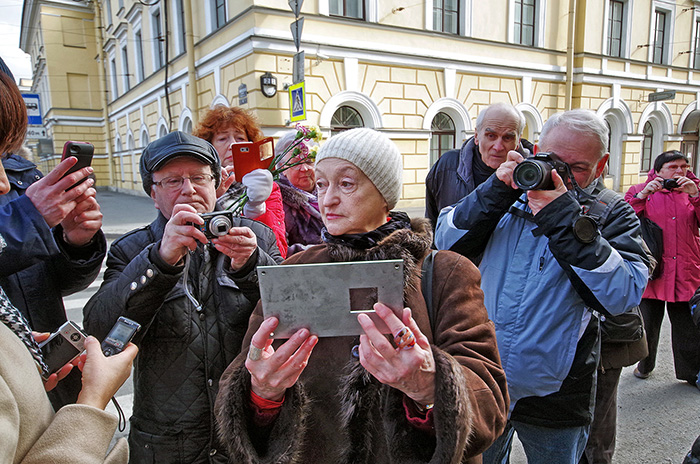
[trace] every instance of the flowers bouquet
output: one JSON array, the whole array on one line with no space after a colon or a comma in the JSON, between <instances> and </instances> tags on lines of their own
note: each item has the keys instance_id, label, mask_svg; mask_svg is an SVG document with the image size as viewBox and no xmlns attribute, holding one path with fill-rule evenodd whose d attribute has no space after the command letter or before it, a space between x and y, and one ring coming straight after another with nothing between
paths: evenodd
<instances>
[{"instance_id":1,"label":"flowers bouquet","mask_svg":"<svg viewBox=\"0 0 700 464\"><path fill-rule=\"evenodd\" d=\"M273 181L277 181L282 173L291 168L302 164L314 162L318 149L318 144L322 138L322 134L320 130L317 126L306 126L296 123L295 128L297 132L294 139L285 149L271 157L270 165L267 168L272 174ZM235 215L241 215L244 207L248 200L247 191L227 209ZM315 142L316 144L310 147L308 142Z\"/></svg>"}]
</instances>

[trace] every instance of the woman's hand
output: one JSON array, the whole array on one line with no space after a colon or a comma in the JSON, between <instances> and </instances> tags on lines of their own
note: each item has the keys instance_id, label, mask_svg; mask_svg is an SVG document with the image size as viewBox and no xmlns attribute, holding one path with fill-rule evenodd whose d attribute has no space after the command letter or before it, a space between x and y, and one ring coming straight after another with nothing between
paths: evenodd
<instances>
[{"instance_id":1,"label":"woman's hand","mask_svg":"<svg viewBox=\"0 0 700 464\"><path fill-rule=\"evenodd\" d=\"M266 318L251 339L251 343L245 365L251 375L251 387L253 392L260 397L274 401L281 401L287 389L296 383L307 364L312 351L318 341L318 337L309 333L308 329L301 329L275 351L270 336L277 326L279 322L276 317Z\"/></svg>"},{"instance_id":2,"label":"woman's hand","mask_svg":"<svg viewBox=\"0 0 700 464\"><path fill-rule=\"evenodd\" d=\"M358 320L366 334L360 336L360 363L380 382L399 390L421 405L434 404L435 392L435 364L428 340L421 332L411 315L411 311L408 307L403 309L402 317L403 321L398 318L390 308L378 302L373 308L395 336L407 327L414 335L416 342L413 346L401 348L394 348L384 335L380 333L373 321L365 314L358 315Z\"/></svg>"},{"instance_id":3,"label":"woman's hand","mask_svg":"<svg viewBox=\"0 0 700 464\"><path fill-rule=\"evenodd\" d=\"M59 381L66 377L72 370L75 366L71 363L67 363L56 372L52 374L46 379L44 381L44 385L45 391L49 392L54 389L57 385ZM51 334L47 332L34 332L33 330L32 335L36 342L40 343L46 340Z\"/></svg>"},{"instance_id":4,"label":"woman's hand","mask_svg":"<svg viewBox=\"0 0 700 464\"><path fill-rule=\"evenodd\" d=\"M650 195L662 189L663 189L663 184L664 178L657 176L656 178L647 183L643 190L637 193L636 197L640 199L646 199Z\"/></svg>"},{"instance_id":5,"label":"woman's hand","mask_svg":"<svg viewBox=\"0 0 700 464\"><path fill-rule=\"evenodd\" d=\"M106 358L102 352L100 343L94 336L88 336L84 343L86 353L78 357L78 366L82 372L82 387L76 403L89 405L103 410L114 395L131 374L131 368L138 349L133 343L129 343L121 353Z\"/></svg>"},{"instance_id":6,"label":"woman's hand","mask_svg":"<svg viewBox=\"0 0 700 464\"><path fill-rule=\"evenodd\" d=\"M678 187L674 190L687 193L690 197L697 197L699 192L697 186L694 181L684 176L683 176L676 179L677 183L678 183Z\"/></svg>"},{"instance_id":7,"label":"woman's hand","mask_svg":"<svg viewBox=\"0 0 700 464\"><path fill-rule=\"evenodd\" d=\"M233 165L223 167L222 165L221 172L221 181L219 186L216 192L216 197L219 198L224 195L233 183L236 182L236 178Z\"/></svg>"}]
</instances>

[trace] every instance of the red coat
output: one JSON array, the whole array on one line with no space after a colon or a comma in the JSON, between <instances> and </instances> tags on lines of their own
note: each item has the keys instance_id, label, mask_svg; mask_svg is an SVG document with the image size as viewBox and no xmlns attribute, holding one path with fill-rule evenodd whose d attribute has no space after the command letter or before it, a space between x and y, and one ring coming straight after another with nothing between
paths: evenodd
<instances>
[{"instance_id":1,"label":"red coat","mask_svg":"<svg viewBox=\"0 0 700 464\"><path fill-rule=\"evenodd\" d=\"M286 237L285 215L280 188L277 182L273 182L273 188L271 194L265 202L266 206L265 213L254 219L269 226L273 231L276 237L279 250L283 258L287 257L288 245Z\"/></svg>"},{"instance_id":2,"label":"red coat","mask_svg":"<svg viewBox=\"0 0 700 464\"><path fill-rule=\"evenodd\" d=\"M670 302L687 302L700 284L700 196L692 198L686 193L664 190L652 194L643 200L635 198L636 194L644 189L648 182L656 178L657 174L651 169L646 182L630 187L624 198L634 209L638 215L644 215L659 225L663 230L664 249L662 274L659 278L650 281L642 297ZM686 176L700 186L700 180L689 171Z\"/></svg>"}]
</instances>

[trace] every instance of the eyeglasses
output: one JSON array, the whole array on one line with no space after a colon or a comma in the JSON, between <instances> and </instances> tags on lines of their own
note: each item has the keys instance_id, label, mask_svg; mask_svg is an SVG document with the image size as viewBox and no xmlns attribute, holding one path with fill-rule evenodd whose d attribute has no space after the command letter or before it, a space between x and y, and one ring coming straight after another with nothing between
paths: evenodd
<instances>
[{"instance_id":1,"label":"eyeglasses","mask_svg":"<svg viewBox=\"0 0 700 464\"><path fill-rule=\"evenodd\" d=\"M167 190L172 190L170 191L179 190L183 186L185 179L189 179L194 186L202 187L206 186L214 180L214 176L210 174L201 174L188 177L174 176L165 178L160 181L154 181L153 184L157 185Z\"/></svg>"}]
</instances>

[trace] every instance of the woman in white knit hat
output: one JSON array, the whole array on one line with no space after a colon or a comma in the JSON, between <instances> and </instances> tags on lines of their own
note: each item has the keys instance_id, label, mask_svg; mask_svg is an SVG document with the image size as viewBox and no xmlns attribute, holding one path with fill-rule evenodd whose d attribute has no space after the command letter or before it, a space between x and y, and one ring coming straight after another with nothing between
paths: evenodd
<instances>
[{"instance_id":1,"label":"woman in white knit hat","mask_svg":"<svg viewBox=\"0 0 700 464\"><path fill-rule=\"evenodd\" d=\"M293 264L400 259L404 260L404 310L397 313L377 302L373 308L391 330L393 337L382 335L367 314L357 316L364 335L321 338L302 328L283 343L280 339L273 344L270 335L278 325L277 317L263 318L260 303L252 315L241 355L229 366L221 380L216 409L220 433L233 462L335 463L480 462L480 455L503 430L508 406L505 378L498 355L494 329L483 304L479 272L467 258L445 250L432 255L431 306L430 313L421 289L421 269L424 258L430 254L431 229L426 219L412 220L404 213L391 211L401 196L403 171L400 152L387 136L370 129L353 129L330 138L321 148L316 159L316 182L320 209L325 227L322 233L323 243L293 256L282 264Z\"/></svg>"}]
</instances>

